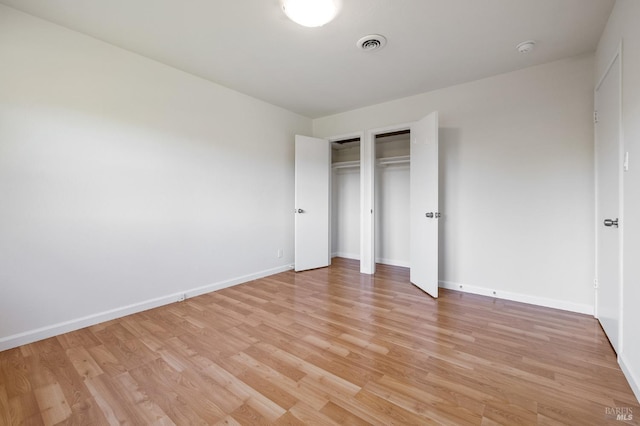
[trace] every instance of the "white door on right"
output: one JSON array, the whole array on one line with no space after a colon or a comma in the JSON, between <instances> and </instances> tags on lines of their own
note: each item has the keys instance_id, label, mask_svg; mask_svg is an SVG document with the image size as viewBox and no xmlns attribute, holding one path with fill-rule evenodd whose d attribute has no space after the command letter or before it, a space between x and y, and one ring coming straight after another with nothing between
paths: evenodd
<instances>
[{"instance_id":1,"label":"white door on right","mask_svg":"<svg viewBox=\"0 0 640 426\"><path fill-rule=\"evenodd\" d=\"M438 113L434 112L411 125L410 166L410 281L433 297L438 298L438 219L440 215L438 205Z\"/></svg>"},{"instance_id":2,"label":"white door on right","mask_svg":"<svg viewBox=\"0 0 640 426\"><path fill-rule=\"evenodd\" d=\"M621 254L620 245L620 201L621 165L620 146L620 64L620 56L619 51L595 91L596 121L595 127L596 147L596 185L597 273L597 316L613 348L618 352L620 347L621 282L620 265Z\"/></svg>"}]
</instances>

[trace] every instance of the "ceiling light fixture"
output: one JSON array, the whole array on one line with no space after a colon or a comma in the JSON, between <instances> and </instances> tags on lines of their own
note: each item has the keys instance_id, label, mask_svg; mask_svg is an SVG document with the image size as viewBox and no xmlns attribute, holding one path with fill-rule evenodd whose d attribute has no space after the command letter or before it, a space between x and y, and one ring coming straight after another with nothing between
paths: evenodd
<instances>
[{"instance_id":1,"label":"ceiling light fixture","mask_svg":"<svg viewBox=\"0 0 640 426\"><path fill-rule=\"evenodd\" d=\"M282 7L285 14L293 21L303 26L310 27L318 27L324 25L332 20L336 16L339 11L341 4L341 0L282 0Z\"/></svg>"},{"instance_id":2,"label":"ceiling light fixture","mask_svg":"<svg viewBox=\"0 0 640 426\"><path fill-rule=\"evenodd\" d=\"M530 40L519 43L516 47L519 52L523 54L530 53L534 49L536 42L532 40Z\"/></svg>"}]
</instances>

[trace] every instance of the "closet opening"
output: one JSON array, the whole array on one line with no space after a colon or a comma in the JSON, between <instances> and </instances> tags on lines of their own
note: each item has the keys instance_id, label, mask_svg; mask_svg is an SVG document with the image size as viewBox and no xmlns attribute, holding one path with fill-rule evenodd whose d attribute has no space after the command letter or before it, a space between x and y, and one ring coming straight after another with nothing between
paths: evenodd
<instances>
[{"instance_id":1,"label":"closet opening","mask_svg":"<svg viewBox=\"0 0 640 426\"><path fill-rule=\"evenodd\" d=\"M375 150L375 174L374 178L375 222L375 263L406 267L410 267L410 129L376 134L374 142Z\"/></svg>"},{"instance_id":2,"label":"closet opening","mask_svg":"<svg viewBox=\"0 0 640 426\"><path fill-rule=\"evenodd\" d=\"M331 211L330 222L331 236L330 241L331 257L339 257L360 260L361 256L360 250L361 214L361 136L331 141L331 159L332 163L331 186Z\"/></svg>"}]
</instances>

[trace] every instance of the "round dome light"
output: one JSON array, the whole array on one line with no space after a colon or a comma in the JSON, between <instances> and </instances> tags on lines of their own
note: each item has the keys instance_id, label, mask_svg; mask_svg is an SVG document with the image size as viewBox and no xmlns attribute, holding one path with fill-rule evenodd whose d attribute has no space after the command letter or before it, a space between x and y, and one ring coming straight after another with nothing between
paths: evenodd
<instances>
[{"instance_id":1,"label":"round dome light","mask_svg":"<svg viewBox=\"0 0 640 426\"><path fill-rule=\"evenodd\" d=\"M340 0L282 0L282 7L285 14L293 21L303 26L310 27L318 27L324 25L332 20L337 14L340 8Z\"/></svg>"}]
</instances>

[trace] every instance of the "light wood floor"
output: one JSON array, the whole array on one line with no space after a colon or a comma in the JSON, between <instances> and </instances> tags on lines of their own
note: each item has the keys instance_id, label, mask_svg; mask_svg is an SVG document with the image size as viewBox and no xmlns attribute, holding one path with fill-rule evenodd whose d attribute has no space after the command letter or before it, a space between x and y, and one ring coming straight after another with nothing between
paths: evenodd
<instances>
[{"instance_id":1,"label":"light wood floor","mask_svg":"<svg viewBox=\"0 0 640 426\"><path fill-rule=\"evenodd\" d=\"M359 274L356 262L335 258L333 267L301 273L287 272L0 353L0 424L126 424L130 425L167 424L195 425L200 424L446 424L461 425L570 424L581 425L624 424L611 415L613 406L631 410L636 422L640 415L640 408L615 360L615 356L596 320L588 316L444 290L437 302L408 283L407 269L380 265L375 277Z\"/></svg>"}]
</instances>

